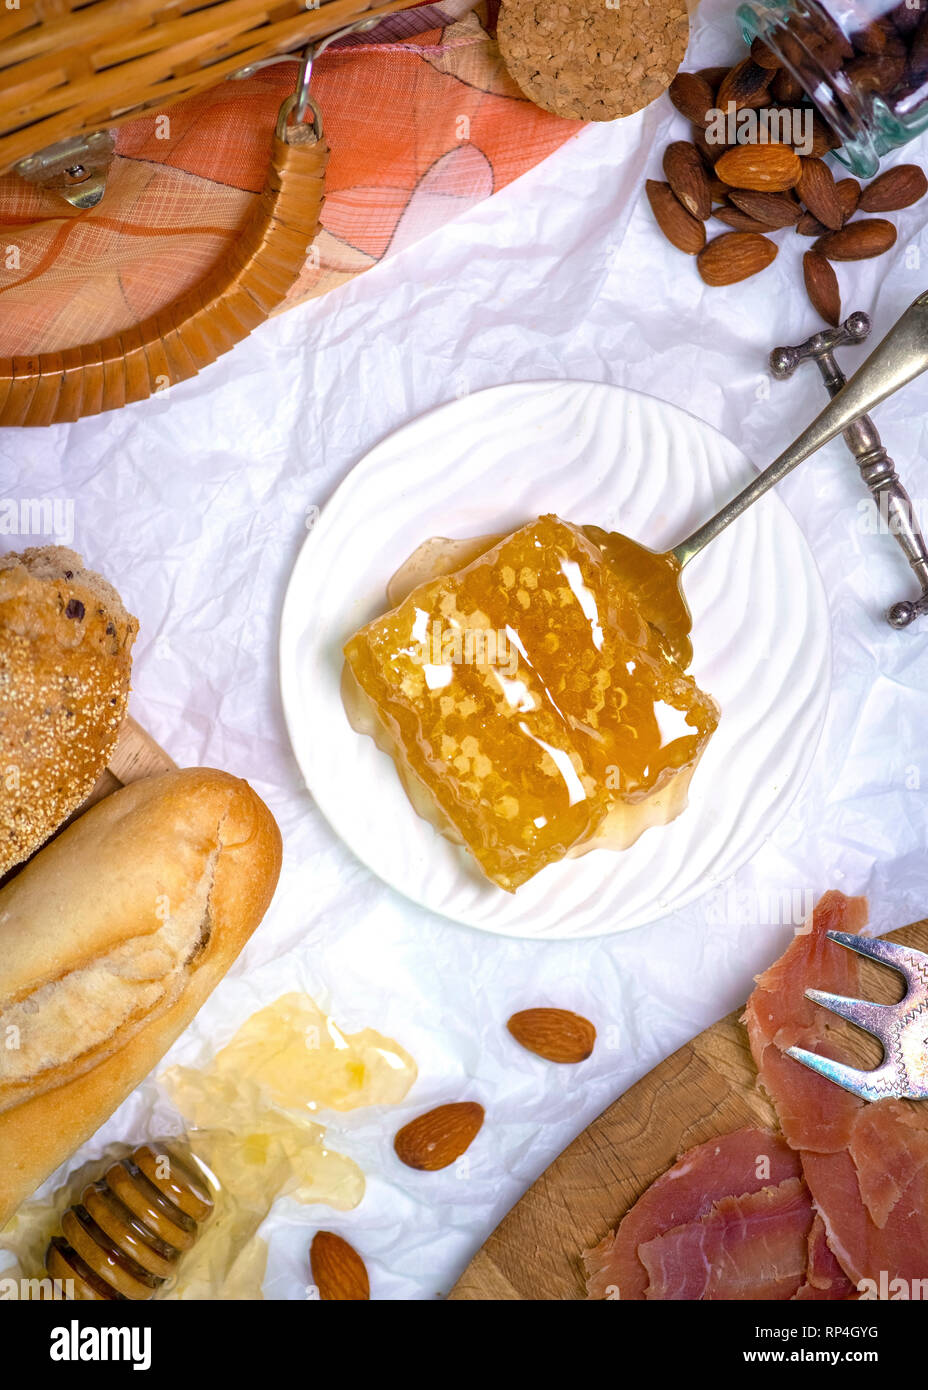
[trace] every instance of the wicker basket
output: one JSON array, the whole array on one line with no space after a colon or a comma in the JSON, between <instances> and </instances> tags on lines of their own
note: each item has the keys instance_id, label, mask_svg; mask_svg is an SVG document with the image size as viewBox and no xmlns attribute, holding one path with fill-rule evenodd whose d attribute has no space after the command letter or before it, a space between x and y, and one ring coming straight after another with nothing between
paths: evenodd
<instances>
[{"instance_id":1,"label":"wicker basket","mask_svg":"<svg viewBox=\"0 0 928 1390\"><path fill-rule=\"evenodd\" d=\"M120 124L147 109L167 107L256 62L302 48L361 19L408 7L409 0L372 4L359 0L330 0L313 9L300 0L264 5L255 0L225 0L207 5L198 0L180 0L155 6L146 0L33 0L18 10L0 10L0 173L55 143ZM72 420L145 398L193 375L250 333L283 300L305 264L307 247L318 231L327 154L320 111L312 104L309 123L289 121L292 98L284 104L273 141L267 182L246 231L202 283L144 322L100 342L28 358L0 357L0 425L42 425Z\"/></svg>"},{"instance_id":2,"label":"wicker basket","mask_svg":"<svg viewBox=\"0 0 928 1390\"><path fill-rule=\"evenodd\" d=\"M228 0L207 4L192 0L160 4L145 0L28 0L16 11L0 7L0 173L36 151L65 138L123 122L152 107L168 105L213 85L253 62L303 47L309 40L330 34L367 14L376 15L407 7L411 0L372 4L364 0L329 0L312 9L302 0L283 0L278 4L249 0Z\"/></svg>"}]
</instances>

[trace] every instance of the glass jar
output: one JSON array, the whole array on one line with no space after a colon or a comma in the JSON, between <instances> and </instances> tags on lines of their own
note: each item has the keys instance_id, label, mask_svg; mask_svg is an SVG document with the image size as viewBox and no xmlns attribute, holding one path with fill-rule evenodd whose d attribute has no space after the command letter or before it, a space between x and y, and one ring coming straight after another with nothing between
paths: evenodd
<instances>
[{"instance_id":1,"label":"glass jar","mask_svg":"<svg viewBox=\"0 0 928 1390\"><path fill-rule=\"evenodd\" d=\"M746 39L761 38L795 77L842 143L836 154L858 177L869 178L878 172L880 156L904 144L928 126L928 0L799 0L752 0L737 10Z\"/></svg>"}]
</instances>

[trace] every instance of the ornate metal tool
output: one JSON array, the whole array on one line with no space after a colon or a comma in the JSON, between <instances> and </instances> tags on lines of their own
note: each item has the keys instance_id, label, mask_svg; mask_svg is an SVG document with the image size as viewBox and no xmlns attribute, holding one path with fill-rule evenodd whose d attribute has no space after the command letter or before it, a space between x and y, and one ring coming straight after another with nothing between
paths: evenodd
<instances>
[{"instance_id":1,"label":"ornate metal tool","mask_svg":"<svg viewBox=\"0 0 928 1390\"><path fill-rule=\"evenodd\" d=\"M885 1005L812 989L805 990L806 997L875 1036L884 1048L884 1059L880 1067L867 1071L858 1069L797 1047L787 1048L787 1055L850 1092L868 1101L890 1098L920 1099L928 1097L928 954L895 943L836 931L827 931L830 940L891 967L904 977L908 991L898 1004Z\"/></svg>"},{"instance_id":2,"label":"ornate metal tool","mask_svg":"<svg viewBox=\"0 0 928 1390\"><path fill-rule=\"evenodd\" d=\"M783 453L717 513L677 546L672 552L681 569L751 505L808 457L847 429L862 416L928 369L928 290L916 298L852 377L838 391L826 407Z\"/></svg>"},{"instance_id":3,"label":"ornate metal tool","mask_svg":"<svg viewBox=\"0 0 928 1390\"><path fill-rule=\"evenodd\" d=\"M851 379L845 382L834 364L838 386L826 407L794 441L745 488L669 552L658 554L627 538L610 535L609 557L612 568L638 589L644 616L662 633L670 651L685 668L692 658L691 619L681 584L683 568L734 521L808 457L842 433L846 434L872 409L928 369L928 290L916 298ZM881 478L883 487L896 486L895 501L910 523L911 561L923 584L922 597L915 603L896 604L890 612L890 621L899 628L908 624L919 612L928 611L928 553L911 513L911 505L880 445L872 457L874 482ZM813 353L808 343L800 348L779 350L783 354ZM852 316L848 323L860 333L865 316ZM864 420L861 427L874 432L871 422ZM642 578L647 564L652 568L646 582Z\"/></svg>"},{"instance_id":4,"label":"ornate metal tool","mask_svg":"<svg viewBox=\"0 0 928 1390\"><path fill-rule=\"evenodd\" d=\"M857 462L863 479L873 496L881 521L898 542L921 587L921 594L915 601L899 601L888 610L887 619L896 628L905 627L917 617L928 612L928 551L910 497L898 477L895 468L869 415L862 415L842 432L844 439ZM771 373L780 380L789 378L803 361L815 361L832 398L845 386L847 378L834 357L835 348L846 345L859 345L868 338L871 328L870 316L856 311L839 327L817 333L798 346L775 348L769 359Z\"/></svg>"}]
</instances>

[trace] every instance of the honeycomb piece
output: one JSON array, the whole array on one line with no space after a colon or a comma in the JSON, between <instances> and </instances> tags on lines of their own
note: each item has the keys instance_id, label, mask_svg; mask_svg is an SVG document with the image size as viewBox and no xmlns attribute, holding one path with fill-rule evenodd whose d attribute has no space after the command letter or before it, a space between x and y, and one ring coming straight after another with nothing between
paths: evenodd
<instances>
[{"instance_id":1,"label":"honeycomb piece","mask_svg":"<svg viewBox=\"0 0 928 1390\"><path fill-rule=\"evenodd\" d=\"M644 799L696 762L717 723L717 707L669 657L657 632L643 617L631 589L620 581L599 550L579 528L547 515L513 533L457 571L419 585L392 611L364 627L344 647L349 668L374 710L405 780L415 779L491 881L510 891L594 837L616 803Z\"/></svg>"}]
</instances>

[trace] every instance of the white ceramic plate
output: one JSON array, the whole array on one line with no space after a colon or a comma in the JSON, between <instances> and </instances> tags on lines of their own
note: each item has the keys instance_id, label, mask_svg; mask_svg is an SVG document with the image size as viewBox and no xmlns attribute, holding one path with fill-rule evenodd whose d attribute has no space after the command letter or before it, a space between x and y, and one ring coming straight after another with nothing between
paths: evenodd
<instances>
[{"instance_id":1,"label":"white ceramic plate","mask_svg":"<svg viewBox=\"0 0 928 1390\"><path fill-rule=\"evenodd\" d=\"M587 937L637 927L684 906L747 862L784 814L803 780L820 736L830 681L830 625L822 584L806 541L782 502L768 494L687 567L685 589L695 618L693 675L721 704L722 720L692 780L688 808L670 826L650 829L625 853L598 851L548 867L512 896L485 881L462 849L450 845L412 811L390 758L349 727L340 699L341 646L354 631L385 608L385 583L419 543L432 536L465 537L510 530L545 512L622 531L658 550L670 547L754 476L748 459L716 430L663 401L613 386L564 381L501 386L454 401L405 426L373 449L352 471L324 509L297 559L284 605L281 632L281 675L284 709L295 753L309 789L332 826L366 865L405 896L458 922L500 934L538 938Z\"/></svg>"}]
</instances>

